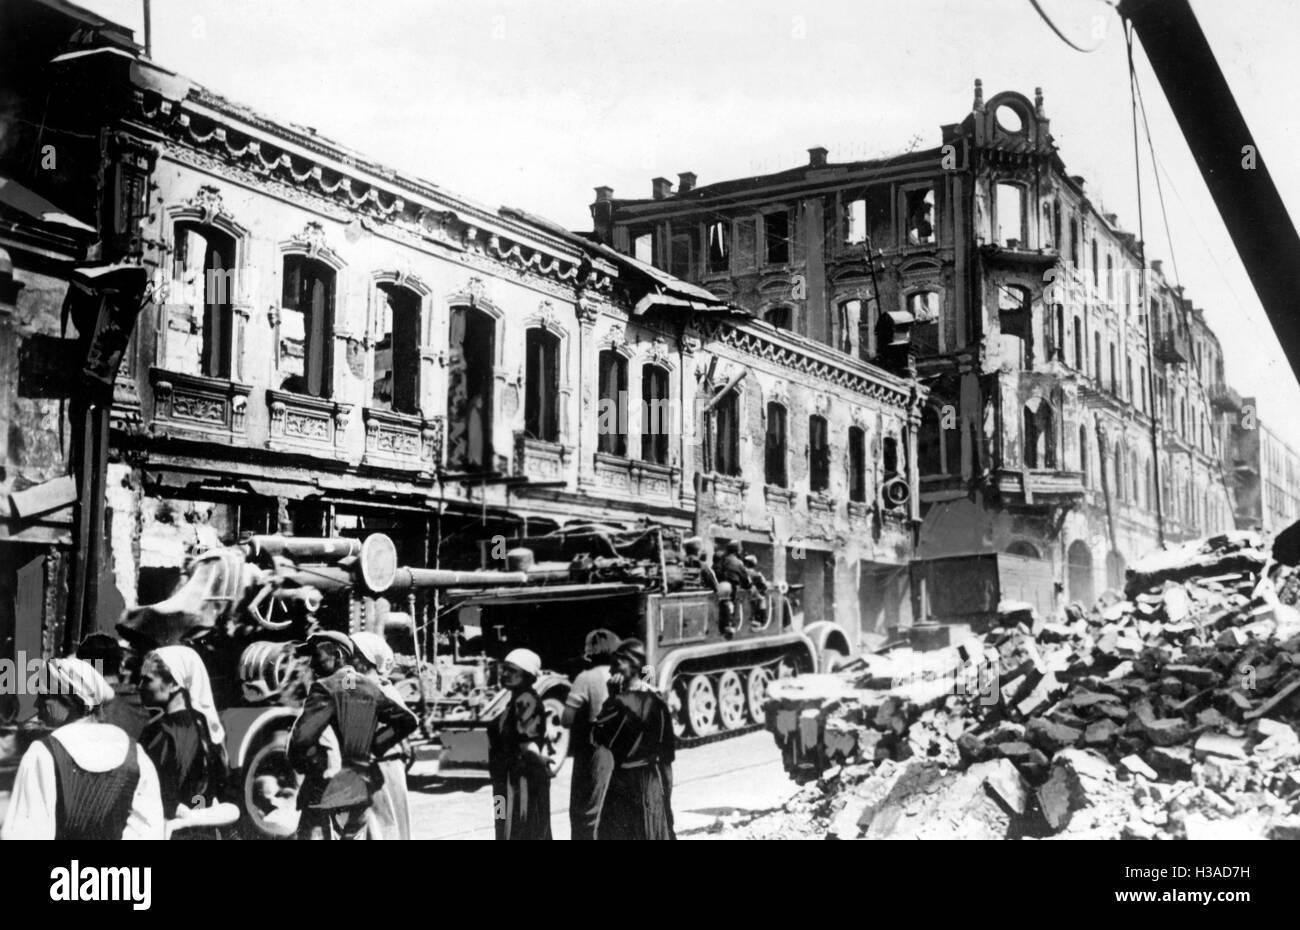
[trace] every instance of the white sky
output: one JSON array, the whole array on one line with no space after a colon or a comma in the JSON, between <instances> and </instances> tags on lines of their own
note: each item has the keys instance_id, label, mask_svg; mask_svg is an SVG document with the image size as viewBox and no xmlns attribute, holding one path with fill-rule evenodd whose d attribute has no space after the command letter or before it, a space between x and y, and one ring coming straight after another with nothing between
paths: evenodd
<instances>
[{"instance_id":1,"label":"white sky","mask_svg":"<svg viewBox=\"0 0 1300 930\"><path fill-rule=\"evenodd\" d=\"M1137 221L1127 74L1120 21L1101 0L1044 0L1043 6L1088 42L1094 15L1103 17L1106 36L1093 54L1079 54L1057 39L1024 0L429 0L153 0L154 56L160 63L271 116L314 127L325 136L475 200L521 207L578 229L589 229L592 187L608 183L622 197L649 197L651 177L695 170L701 184L804 164L809 146L826 145L834 162L939 143L940 124L959 122L969 110L974 77L982 77L986 94L1043 87L1047 114L1066 165L1134 233ZM1164 179L1177 271L1223 343L1229 381L1245 396L1259 396L1261 416L1300 451L1300 391L1153 75L1139 49L1138 68ZM1300 7L1286 0L1193 0L1193 6L1293 217L1300 216L1300 161L1290 156L1300 132ZM1149 255L1171 263L1150 173L1143 185ZM86 6L140 30L142 0L81 0Z\"/></svg>"}]
</instances>

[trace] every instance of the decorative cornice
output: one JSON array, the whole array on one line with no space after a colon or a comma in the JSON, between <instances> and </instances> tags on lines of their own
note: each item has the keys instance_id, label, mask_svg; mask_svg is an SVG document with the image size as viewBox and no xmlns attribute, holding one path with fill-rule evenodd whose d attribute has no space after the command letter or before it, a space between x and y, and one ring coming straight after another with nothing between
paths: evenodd
<instances>
[{"instance_id":1,"label":"decorative cornice","mask_svg":"<svg viewBox=\"0 0 1300 930\"><path fill-rule=\"evenodd\" d=\"M806 375L894 407L905 408L909 405L909 393L906 387L891 385L845 366L835 364L800 351L797 347L752 330L742 330L723 321L703 320L701 326L704 336L750 355L774 362Z\"/></svg>"},{"instance_id":2,"label":"decorative cornice","mask_svg":"<svg viewBox=\"0 0 1300 930\"><path fill-rule=\"evenodd\" d=\"M356 163L356 159L320 146L310 146L301 138L286 139L286 148L255 139L232 126L219 125L210 115L192 111L190 103L151 99L142 94L137 97L138 117L166 139L168 153L194 164L196 155L207 158L206 166L219 165L224 172L233 172L255 187L273 186L287 198L306 203L342 221L357 214L388 225L410 241L433 241L454 249L489 257L493 266L503 265L563 285L605 293L612 292L616 273L608 267L594 267L586 254L574 257L509 238L490 227L517 228L522 236L546 237L544 232L464 203L439 203L445 195L375 167L394 183L386 186L336 168L287 150L288 145L314 148L323 158ZM284 135L284 128L242 112L237 118L264 132Z\"/></svg>"}]
</instances>

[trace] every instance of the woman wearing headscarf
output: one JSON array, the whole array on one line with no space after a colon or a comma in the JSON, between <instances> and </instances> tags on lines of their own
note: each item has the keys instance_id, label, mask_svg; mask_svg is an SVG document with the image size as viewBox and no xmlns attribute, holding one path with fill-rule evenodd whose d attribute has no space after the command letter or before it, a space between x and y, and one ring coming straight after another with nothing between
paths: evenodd
<instances>
[{"instance_id":1,"label":"woman wearing headscarf","mask_svg":"<svg viewBox=\"0 0 1300 930\"><path fill-rule=\"evenodd\" d=\"M596 746L591 737L592 727L608 696L608 683L613 655L620 642L618 635L607 629L596 629L586 636L583 659L589 667L580 672L573 681L566 701L562 723L571 729L570 746L573 760L569 812L572 840L595 840L600 812L613 766L608 750Z\"/></svg>"},{"instance_id":2,"label":"woman wearing headscarf","mask_svg":"<svg viewBox=\"0 0 1300 930\"><path fill-rule=\"evenodd\" d=\"M545 741L545 707L533 687L541 671L541 658L529 649L515 649L506 656L502 666L502 682L510 693L506 709L489 724L489 769L493 790L493 801L496 838L502 840L552 839L549 796L551 773L543 748Z\"/></svg>"},{"instance_id":3,"label":"woman wearing headscarf","mask_svg":"<svg viewBox=\"0 0 1300 930\"><path fill-rule=\"evenodd\" d=\"M77 658L51 659L37 678L38 691L37 710L42 722L54 732L31 745L19 765L0 839L163 839L164 821L158 775L146 752L120 728L99 721L100 708L113 697L113 690L90 664Z\"/></svg>"},{"instance_id":4,"label":"woman wearing headscarf","mask_svg":"<svg viewBox=\"0 0 1300 930\"><path fill-rule=\"evenodd\" d=\"M406 778L406 749L403 742L391 747L378 761L383 783L375 794L367 815L369 840L410 840L410 822ZM394 653L382 636L372 632L360 632L351 637L355 650L353 665L357 672L374 681L386 695L404 709L406 705L401 695L388 679L395 661ZM413 725L419 725L414 714L410 714Z\"/></svg>"},{"instance_id":5,"label":"woman wearing headscarf","mask_svg":"<svg viewBox=\"0 0 1300 930\"><path fill-rule=\"evenodd\" d=\"M164 811L168 819L188 816L193 810L208 808L220 801L228 775L224 743L225 735L215 707L209 676L199 655L189 646L173 645L158 648L145 656L141 666L140 693L145 704L163 712L146 726L141 738L142 744L157 768L161 785Z\"/></svg>"},{"instance_id":6,"label":"woman wearing headscarf","mask_svg":"<svg viewBox=\"0 0 1300 930\"><path fill-rule=\"evenodd\" d=\"M675 757L675 743L670 710L661 697L643 679L646 657L644 645L637 639L622 641L615 653L609 683L609 695L593 728L593 741L611 752L614 767L600 816L597 839L675 839L671 806L672 780L671 767Z\"/></svg>"}]
</instances>

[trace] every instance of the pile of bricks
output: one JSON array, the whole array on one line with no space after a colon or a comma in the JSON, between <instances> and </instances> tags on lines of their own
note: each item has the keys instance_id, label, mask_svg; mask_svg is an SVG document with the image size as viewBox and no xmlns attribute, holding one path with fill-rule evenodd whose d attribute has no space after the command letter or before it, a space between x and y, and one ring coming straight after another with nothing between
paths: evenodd
<instances>
[{"instance_id":1,"label":"pile of bricks","mask_svg":"<svg viewBox=\"0 0 1300 930\"><path fill-rule=\"evenodd\" d=\"M1123 598L1112 592L1086 613L1074 606L1058 621L1023 620L1009 610L1002 627L951 649L955 674L944 675L946 657L932 663L934 675L913 676L899 685L886 658L868 657L844 673L778 682L772 690L767 719L794 778L810 783L797 801L822 819L829 834L840 838L1043 836L1178 838L1300 835L1300 614L1300 572L1273 562L1252 534L1234 533L1156 555L1132 567Z\"/></svg>"}]
</instances>

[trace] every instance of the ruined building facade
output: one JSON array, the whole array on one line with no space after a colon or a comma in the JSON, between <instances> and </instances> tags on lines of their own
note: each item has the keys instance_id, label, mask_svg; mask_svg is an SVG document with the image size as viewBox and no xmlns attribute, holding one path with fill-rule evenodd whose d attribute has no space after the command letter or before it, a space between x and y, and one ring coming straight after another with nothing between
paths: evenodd
<instances>
[{"instance_id":1,"label":"ruined building facade","mask_svg":"<svg viewBox=\"0 0 1300 930\"><path fill-rule=\"evenodd\" d=\"M489 208L339 147L313 131L269 119L148 62L129 44L91 49L74 60L80 81L110 90L136 152L120 215L133 264L146 282L104 401L103 507L93 521L102 544L93 556L106 591L76 633L112 629L124 605L155 602L170 594L192 554L250 533L360 536L380 529L394 539L402 565L474 568L503 556L512 539L577 524L662 525L681 538L699 531L715 546L742 539L771 581L789 583L806 622L835 619L856 628L860 570L899 574L912 556L916 480L914 438L922 395L914 381L752 318L738 304L519 209ZM784 488L765 494L763 443L751 434L771 402L814 411L821 427L810 466L806 425L790 420ZM5 301L0 324L17 328L17 353L35 353L37 329L57 331L67 283L34 303ZM8 626L5 650L50 628L37 612ZM42 569L38 590L59 602L67 584ZM905 597L867 599L871 609L898 617ZM68 473L70 461L57 454L32 483ZM844 431L852 431L860 451L850 469L840 457ZM10 422L30 422L26 396L7 402ZM56 390L56 363L38 384L17 391ZM884 445L892 464L882 471L865 450ZM93 223L79 231L81 252L104 231ZM78 638L65 629L44 651L66 648ZM877 489L889 482L895 503L877 508ZM58 398L40 407L51 417Z\"/></svg>"},{"instance_id":2,"label":"ruined building facade","mask_svg":"<svg viewBox=\"0 0 1300 930\"><path fill-rule=\"evenodd\" d=\"M618 199L601 187L592 206L597 235L614 246L753 310L775 329L788 329L842 357L877 362L905 375L914 369L927 393L921 419L901 445L914 447L920 475L918 558L912 579L916 605L929 617L956 620L988 613L999 597L1029 600L1045 611L1072 600L1088 604L1104 589L1120 586L1126 564L1158 545L1155 486L1160 483L1165 538L1176 541L1233 527L1231 496L1223 475L1221 422L1237 401L1224 383L1221 349L1201 316L1155 265L1143 288L1141 245L1096 204L1081 178L1068 175L1050 135L1042 100L1010 92L985 100L978 81L972 111L959 123L943 127L941 146L873 161L832 164L825 149L811 148L808 165L775 174L699 186L693 173L654 180L650 199ZM847 433L834 441L837 454L846 461L854 454ZM756 438L774 431L762 412L752 428ZM800 423L816 411L801 405L784 415Z\"/></svg>"}]
</instances>

